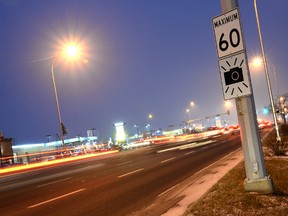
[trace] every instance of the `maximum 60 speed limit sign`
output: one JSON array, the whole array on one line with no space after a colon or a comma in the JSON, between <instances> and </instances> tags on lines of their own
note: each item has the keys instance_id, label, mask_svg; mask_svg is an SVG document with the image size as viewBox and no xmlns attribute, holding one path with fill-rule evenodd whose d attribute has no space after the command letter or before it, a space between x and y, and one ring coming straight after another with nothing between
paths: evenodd
<instances>
[{"instance_id":1,"label":"maximum 60 speed limit sign","mask_svg":"<svg viewBox=\"0 0 288 216\"><path fill-rule=\"evenodd\" d=\"M248 68L246 52L245 52L239 12L237 8L212 19L218 56L218 60L220 72L223 94L225 100L251 95L252 93L252 89L250 79L249 69Z\"/></svg>"},{"instance_id":2,"label":"maximum 60 speed limit sign","mask_svg":"<svg viewBox=\"0 0 288 216\"><path fill-rule=\"evenodd\" d=\"M215 38L217 50L219 60L220 59L226 56L231 55L240 51L244 50L244 46L242 33L239 12L237 8L233 10L221 15L216 17L212 19Z\"/></svg>"}]
</instances>

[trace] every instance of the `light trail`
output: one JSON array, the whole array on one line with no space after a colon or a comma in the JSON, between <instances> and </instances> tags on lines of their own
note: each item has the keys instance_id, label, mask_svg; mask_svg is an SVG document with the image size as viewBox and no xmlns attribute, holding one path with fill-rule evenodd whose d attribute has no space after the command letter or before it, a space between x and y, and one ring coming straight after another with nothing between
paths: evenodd
<instances>
[{"instance_id":1,"label":"light trail","mask_svg":"<svg viewBox=\"0 0 288 216\"><path fill-rule=\"evenodd\" d=\"M0 170L0 174L9 174L21 171L29 171L29 169L38 168L45 168L43 167L54 165L61 164L84 159L91 158L104 155L111 154L119 152L119 150L112 150L114 151L110 151L98 153L93 153L85 155L76 156L67 158L63 158L50 161L34 163L35 164L19 165L7 168L5 168Z\"/></svg>"}]
</instances>

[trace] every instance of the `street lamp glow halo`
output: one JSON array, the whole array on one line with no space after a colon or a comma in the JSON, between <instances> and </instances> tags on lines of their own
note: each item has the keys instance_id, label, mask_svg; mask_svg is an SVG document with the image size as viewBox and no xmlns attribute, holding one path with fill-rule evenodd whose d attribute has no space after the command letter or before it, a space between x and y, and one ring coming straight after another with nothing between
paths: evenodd
<instances>
[{"instance_id":1,"label":"street lamp glow halo","mask_svg":"<svg viewBox=\"0 0 288 216\"><path fill-rule=\"evenodd\" d=\"M79 54L79 50L77 46L75 45L68 45L66 48L66 55L69 57L75 57Z\"/></svg>"},{"instance_id":2,"label":"street lamp glow halo","mask_svg":"<svg viewBox=\"0 0 288 216\"><path fill-rule=\"evenodd\" d=\"M62 57L69 61L71 61L78 60L81 56L81 47L79 45L75 44L65 44L62 49Z\"/></svg>"},{"instance_id":3,"label":"street lamp glow halo","mask_svg":"<svg viewBox=\"0 0 288 216\"><path fill-rule=\"evenodd\" d=\"M227 109L232 107L232 105L231 101L225 101L225 105L224 103L225 107L226 109L227 107Z\"/></svg>"},{"instance_id":4,"label":"street lamp glow halo","mask_svg":"<svg viewBox=\"0 0 288 216\"><path fill-rule=\"evenodd\" d=\"M263 65L263 61L261 57L255 57L252 59L252 63L255 67L259 67Z\"/></svg>"}]
</instances>

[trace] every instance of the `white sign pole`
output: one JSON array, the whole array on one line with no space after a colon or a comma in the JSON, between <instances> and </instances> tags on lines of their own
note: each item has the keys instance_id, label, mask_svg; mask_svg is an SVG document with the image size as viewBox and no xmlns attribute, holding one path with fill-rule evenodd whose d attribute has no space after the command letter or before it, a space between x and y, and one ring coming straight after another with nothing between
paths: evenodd
<instances>
[{"instance_id":1,"label":"white sign pole","mask_svg":"<svg viewBox=\"0 0 288 216\"><path fill-rule=\"evenodd\" d=\"M253 91L252 91L250 96L240 97L236 98L236 104L238 120L241 130L241 138L242 146L244 153L244 158L246 174L246 178L244 182L244 187L246 191L250 191L264 193L271 193L274 191L272 181L270 177L271 176L267 176L264 160L261 142L259 130L257 121L255 105ZM227 12L239 6L237 0L221 0L222 13ZM248 72L249 74L249 67ZM247 56L246 59L247 62Z\"/></svg>"}]
</instances>

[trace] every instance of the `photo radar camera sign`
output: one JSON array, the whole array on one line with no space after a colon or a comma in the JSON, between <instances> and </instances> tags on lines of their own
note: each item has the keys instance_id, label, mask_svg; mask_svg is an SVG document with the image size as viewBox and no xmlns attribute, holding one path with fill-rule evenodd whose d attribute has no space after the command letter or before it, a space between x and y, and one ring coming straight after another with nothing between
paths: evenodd
<instances>
[{"instance_id":1,"label":"photo radar camera sign","mask_svg":"<svg viewBox=\"0 0 288 216\"><path fill-rule=\"evenodd\" d=\"M233 10L221 15L214 18L213 18L212 22L214 31L215 39L217 50L218 58L222 58L227 56L244 50L244 46L242 32L241 28L240 17L238 9L237 8Z\"/></svg>"},{"instance_id":2,"label":"photo radar camera sign","mask_svg":"<svg viewBox=\"0 0 288 216\"><path fill-rule=\"evenodd\" d=\"M224 77L225 83L227 86L233 84L244 81L243 76L242 68L236 67L232 68L227 72L224 72Z\"/></svg>"},{"instance_id":3,"label":"photo radar camera sign","mask_svg":"<svg viewBox=\"0 0 288 216\"><path fill-rule=\"evenodd\" d=\"M247 63L246 56L244 52L234 55L219 60L219 62L220 73L222 85L224 98L225 100L237 98L239 97L251 95L252 92L251 87L250 78Z\"/></svg>"}]
</instances>

